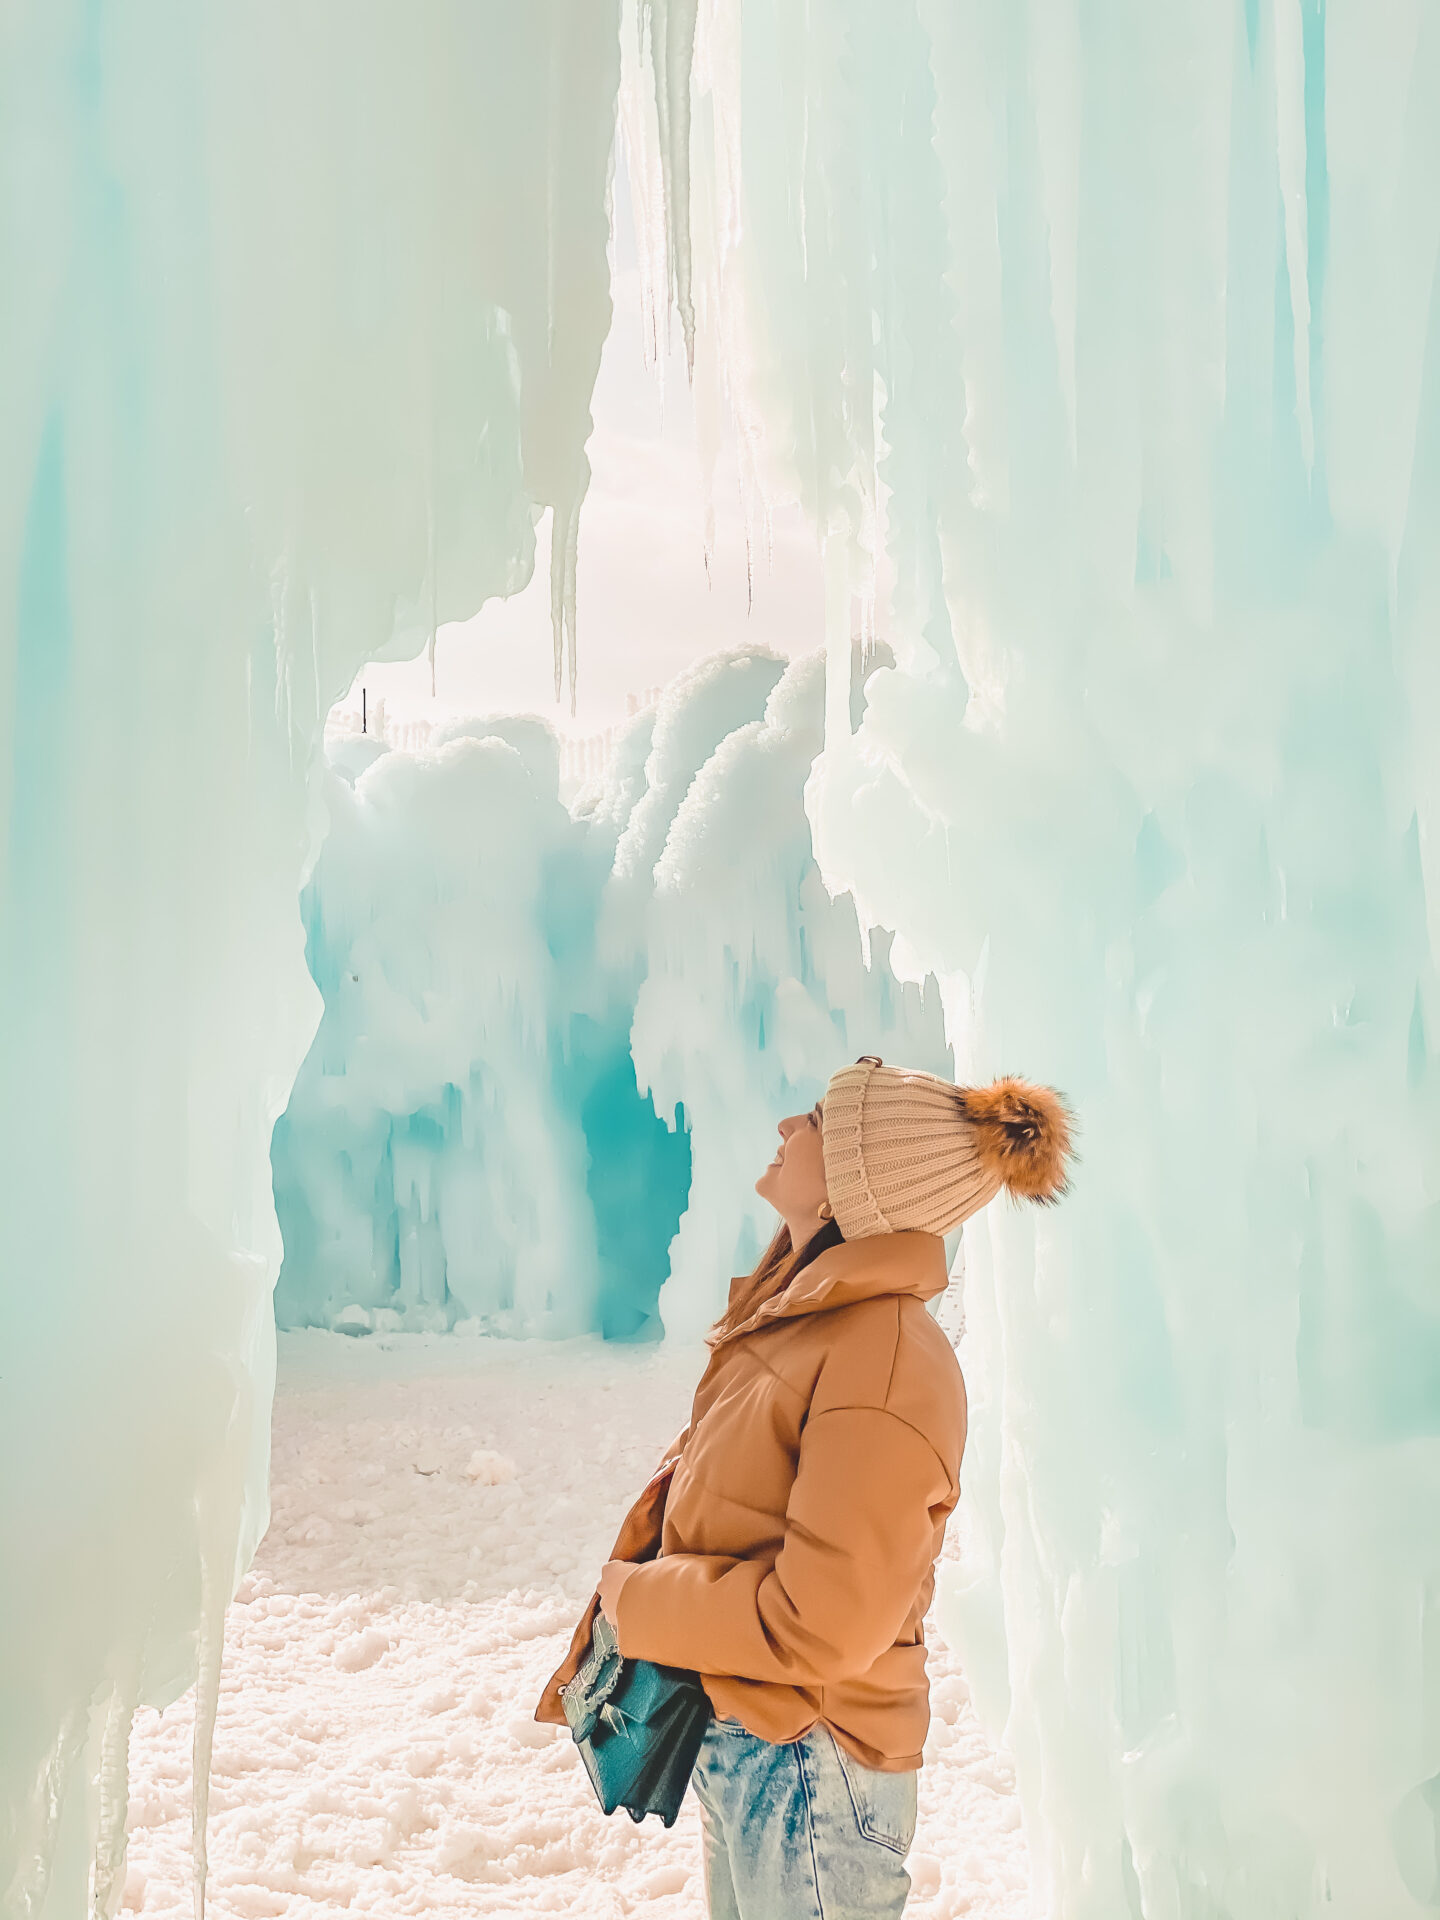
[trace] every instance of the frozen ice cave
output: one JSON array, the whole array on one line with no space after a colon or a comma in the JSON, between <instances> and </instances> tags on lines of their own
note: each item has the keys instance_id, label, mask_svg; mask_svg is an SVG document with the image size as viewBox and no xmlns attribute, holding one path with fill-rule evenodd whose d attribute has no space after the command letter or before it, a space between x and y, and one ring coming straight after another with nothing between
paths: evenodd
<instances>
[{"instance_id":1,"label":"frozen ice cave","mask_svg":"<svg viewBox=\"0 0 1440 1920\"><path fill-rule=\"evenodd\" d=\"M1072 1202L1036 1223L999 1209L967 1237L964 1359L973 1394L963 1571L941 1599L982 1708L1015 1753L1040 1911L1050 1920L1406 1920L1440 1911L1440 1132L1435 953L1440 895L1440 10L1414 0L647 0L468 4L146 7L17 0L0 23L4 859L0 935L6 1317L0 1417L0 1910L52 1920L117 1905L130 1715L199 1679L197 1842L224 1605L263 1525L277 1233L268 1144L282 1111L279 1195L313 1237L281 1310L322 1319L355 1286L354 1246L381 1221L405 1310L654 1312L605 1277L607 1223L578 1203L586 1102L612 1072L641 1132L685 1115L694 1165L661 1320L696 1324L727 1261L707 1180L781 1092L817 1083L867 990L845 940L883 942L898 979L935 979L962 1076L1015 1067L1065 1086L1081 1117L1083 1162ZM755 668L725 725L664 714L583 820L559 809L537 738L494 729L328 790L319 752L323 715L365 657L399 656L529 574L537 513L552 511L557 664L573 663L589 395L609 317L606 211L618 108L658 328L673 305L708 417L731 410L753 499L781 484L805 500L826 558L828 670ZM355 989L401 1031L414 961L392 903L358 890L345 862L430 812L450 896L433 921L445 967L424 1053L366 1060L342 1109L323 1104ZM497 1202L466 1156L522 1085L547 1180L569 1192L571 1300L542 1269L475 1270L449 1251ZM526 861L468 866L452 812L506 795L524 823ZM449 945L472 896L531 890L479 957ZM316 1145L348 1128L370 1209L296 1143L302 1113ZM777 811L753 877L719 855L766 793ZM695 1039L745 1035L754 1070L727 1082ZM941 1044L936 1005L912 987L884 1014ZM894 646L856 698L854 625ZM822 950L785 907L798 886Z\"/></svg>"}]
</instances>

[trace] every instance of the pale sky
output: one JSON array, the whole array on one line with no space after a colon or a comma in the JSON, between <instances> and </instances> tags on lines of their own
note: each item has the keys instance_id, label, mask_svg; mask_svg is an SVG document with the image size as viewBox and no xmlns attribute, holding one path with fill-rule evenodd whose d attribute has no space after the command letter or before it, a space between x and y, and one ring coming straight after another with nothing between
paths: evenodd
<instances>
[{"instance_id":1,"label":"pale sky","mask_svg":"<svg viewBox=\"0 0 1440 1920\"><path fill-rule=\"evenodd\" d=\"M359 709L362 680L372 703L383 695L389 718L399 722L518 710L543 713L565 734L594 734L625 716L627 693L663 684L690 662L723 647L755 641L792 656L823 644L823 584L815 536L797 506L773 510L771 555L755 554L753 604L747 616L745 537L735 447L727 441L715 474L716 548L707 582L703 546L704 506L691 400L678 333L661 379L644 364L639 281L623 195L619 168L614 321L603 355L593 406L595 425L588 447L594 477L581 516L578 580L578 710L575 718L554 702L549 600L549 522L540 523L534 577L524 592L438 632L434 697L427 660L367 666L341 707Z\"/></svg>"}]
</instances>

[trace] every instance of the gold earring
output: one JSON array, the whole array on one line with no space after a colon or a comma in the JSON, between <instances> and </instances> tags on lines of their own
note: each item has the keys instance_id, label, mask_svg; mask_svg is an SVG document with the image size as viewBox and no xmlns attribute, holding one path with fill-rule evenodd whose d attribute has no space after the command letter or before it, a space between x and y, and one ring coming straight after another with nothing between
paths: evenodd
<instances>
[{"instance_id":1,"label":"gold earring","mask_svg":"<svg viewBox=\"0 0 1440 1920\"><path fill-rule=\"evenodd\" d=\"M829 1222L833 1220L834 1216L833 1208L828 1200L820 1205L819 1216L822 1221Z\"/></svg>"}]
</instances>

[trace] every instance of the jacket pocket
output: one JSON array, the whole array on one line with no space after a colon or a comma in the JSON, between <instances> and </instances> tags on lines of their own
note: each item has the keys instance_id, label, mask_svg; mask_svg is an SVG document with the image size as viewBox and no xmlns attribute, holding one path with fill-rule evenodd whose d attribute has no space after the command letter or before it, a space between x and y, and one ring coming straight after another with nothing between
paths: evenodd
<instances>
[{"instance_id":1,"label":"jacket pocket","mask_svg":"<svg viewBox=\"0 0 1440 1920\"><path fill-rule=\"evenodd\" d=\"M836 1741L835 1747L858 1829L863 1837L902 1856L908 1852L914 1838L917 1815L917 1772L885 1773L865 1766Z\"/></svg>"}]
</instances>

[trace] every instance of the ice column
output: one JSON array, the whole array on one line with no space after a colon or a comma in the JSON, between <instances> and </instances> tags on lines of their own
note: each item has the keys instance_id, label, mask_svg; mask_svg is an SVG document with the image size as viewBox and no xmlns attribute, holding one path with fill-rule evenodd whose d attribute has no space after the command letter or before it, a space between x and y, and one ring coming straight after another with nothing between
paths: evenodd
<instances>
[{"instance_id":1,"label":"ice column","mask_svg":"<svg viewBox=\"0 0 1440 1920\"><path fill-rule=\"evenodd\" d=\"M596 961L596 930L619 835L643 790L654 712L636 717L618 740L614 760L574 815L559 800L559 741L541 718L505 716L452 723L413 756L355 736L331 750L330 831L302 900L307 962L326 1009L272 1143L276 1205L286 1250L275 1298L279 1326L336 1325L356 1332L397 1327L556 1335L598 1329L611 1338L657 1338L656 1304L689 1186L689 1133L666 1125L637 1088L629 1040L636 978L628 949L613 966Z\"/></svg>"},{"instance_id":2,"label":"ice column","mask_svg":"<svg viewBox=\"0 0 1440 1920\"><path fill-rule=\"evenodd\" d=\"M424 754L384 753L350 791L338 778L331 785L331 830L303 902L311 970L326 1010L274 1143L276 1202L287 1250L276 1301L280 1325L328 1323L355 1306L403 1315L406 1327L442 1331L460 1317L527 1332L582 1332L593 1322L598 1279L594 1224L585 1195L586 1144L577 1116L560 1085L576 1012L561 984L574 946L585 941L584 835L558 799L558 743L541 721L496 720L446 729Z\"/></svg>"},{"instance_id":3,"label":"ice column","mask_svg":"<svg viewBox=\"0 0 1440 1920\"><path fill-rule=\"evenodd\" d=\"M695 256L696 308L744 314L744 350L730 371L860 582L882 536L896 668L873 676L861 725L831 729L808 798L824 877L946 979L963 1072L1024 1071L1058 1082L1078 1108L1083 1159L1072 1201L1040 1222L997 1207L969 1236L965 1357L973 1394L966 1560L942 1601L983 1709L1016 1751L1041 1911L1052 1920L1409 1920L1440 1907L1440 1129L1435 1068L1440 580L1440 14L1415 4L1079 6L1068 0L746 0L701 11L694 113L714 253Z\"/></svg>"},{"instance_id":4,"label":"ice column","mask_svg":"<svg viewBox=\"0 0 1440 1920\"><path fill-rule=\"evenodd\" d=\"M396 9L337 4L96 8L73 0L21 0L0 25L0 420L0 746L12 775L0 790L0 1171L6 1338L0 1410L0 1910L72 1917L113 1909L123 1891L124 1753L134 1704L171 1700L204 1668L196 1774L201 1783L222 1608L264 1522L273 1280L279 1248L269 1190L268 1137L316 1018L294 902L319 818L308 797L321 718L367 654L405 648L528 575L536 510L555 509L564 608L593 377L609 315L604 199L619 67L617 10L602 0L545 0L507 11L436 0Z\"/></svg>"}]
</instances>

